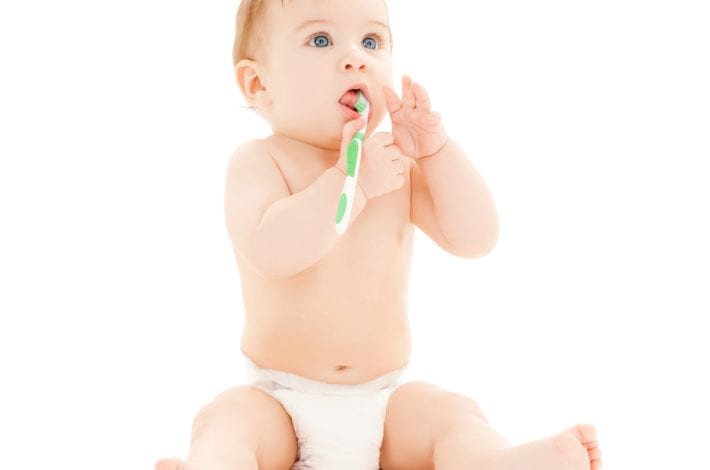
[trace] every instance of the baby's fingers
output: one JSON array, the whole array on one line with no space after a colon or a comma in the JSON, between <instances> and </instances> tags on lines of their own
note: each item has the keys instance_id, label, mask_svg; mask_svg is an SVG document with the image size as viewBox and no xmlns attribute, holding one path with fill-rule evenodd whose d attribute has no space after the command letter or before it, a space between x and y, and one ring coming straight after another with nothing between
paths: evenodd
<instances>
[{"instance_id":1,"label":"baby's fingers","mask_svg":"<svg viewBox=\"0 0 710 470\"><path fill-rule=\"evenodd\" d=\"M394 189L399 189L403 187L405 182L405 166L404 162L401 156L393 160L391 168L392 173L392 177L391 181Z\"/></svg>"},{"instance_id":2,"label":"baby's fingers","mask_svg":"<svg viewBox=\"0 0 710 470\"><path fill-rule=\"evenodd\" d=\"M383 92L385 97L385 101L388 112L395 113L399 111L402 107L402 103L395 91L391 88L385 85L383 88Z\"/></svg>"},{"instance_id":3,"label":"baby's fingers","mask_svg":"<svg viewBox=\"0 0 710 470\"><path fill-rule=\"evenodd\" d=\"M342 143L347 144L355 135L365 124L365 119L361 116L346 123L343 128L342 139Z\"/></svg>"},{"instance_id":4,"label":"baby's fingers","mask_svg":"<svg viewBox=\"0 0 710 470\"><path fill-rule=\"evenodd\" d=\"M413 83L411 77L404 75L402 78L402 101L406 107L413 109L417 107L417 102L418 96L415 95Z\"/></svg>"},{"instance_id":5,"label":"baby's fingers","mask_svg":"<svg viewBox=\"0 0 710 470\"><path fill-rule=\"evenodd\" d=\"M404 162L401 156L399 156L392 160L392 170L393 174L397 175L404 174L405 168Z\"/></svg>"},{"instance_id":6,"label":"baby's fingers","mask_svg":"<svg viewBox=\"0 0 710 470\"><path fill-rule=\"evenodd\" d=\"M396 175L392 177L392 185L393 189L400 189L404 186L405 182L405 178L404 175L400 174L401 175Z\"/></svg>"},{"instance_id":7,"label":"baby's fingers","mask_svg":"<svg viewBox=\"0 0 710 470\"><path fill-rule=\"evenodd\" d=\"M431 107L430 99L428 93L424 87L418 83L410 81L411 85L411 89L413 94L415 98L416 108L426 111L429 111Z\"/></svg>"}]
</instances>

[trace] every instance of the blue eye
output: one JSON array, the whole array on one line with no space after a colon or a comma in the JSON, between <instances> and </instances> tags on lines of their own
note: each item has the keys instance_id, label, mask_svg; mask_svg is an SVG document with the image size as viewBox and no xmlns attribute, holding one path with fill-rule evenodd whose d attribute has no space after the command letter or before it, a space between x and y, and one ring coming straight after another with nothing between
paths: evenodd
<instances>
[{"instance_id":1,"label":"blue eye","mask_svg":"<svg viewBox=\"0 0 710 470\"><path fill-rule=\"evenodd\" d=\"M382 47L384 43L384 39L378 33L371 33L362 41L362 45L366 48L372 50L378 49L378 47ZM317 48L325 48L333 44L332 42L327 34L321 32L313 35L309 40L308 44L316 47Z\"/></svg>"},{"instance_id":2,"label":"blue eye","mask_svg":"<svg viewBox=\"0 0 710 470\"><path fill-rule=\"evenodd\" d=\"M372 49L376 49L377 47L377 43L375 39L371 37L368 37L363 40L363 45L367 48ZM372 44L372 47L368 47L368 44Z\"/></svg>"},{"instance_id":3,"label":"blue eye","mask_svg":"<svg viewBox=\"0 0 710 470\"><path fill-rule=\"evenodd\" d=\"M318 34L313 37L311 41L315 44L316 47L320 48L327 47L330 43L330 42L326 35L320 34Z\"/></svg>"}]
</instances>

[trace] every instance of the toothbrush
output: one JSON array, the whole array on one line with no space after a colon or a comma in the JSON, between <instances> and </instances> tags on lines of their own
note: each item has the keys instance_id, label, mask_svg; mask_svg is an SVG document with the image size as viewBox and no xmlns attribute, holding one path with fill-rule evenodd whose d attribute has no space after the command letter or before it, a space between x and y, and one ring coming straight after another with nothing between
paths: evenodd
<instances>
[{"instance_id":1,"label":"toothbrush","mask_svg":"<svg viewBox=\"0 0 710 470\"><path fill-rule=\"evenodd\" d=\"M354 201L355 192L362 153L362 147L364 140L367 124L369 108L369 103L363 94L361 90L358 91L358 99L355 104L355 108L364 119L366 124L357 132L350 142L347 149L347 173L342 191L340 196L336 218L336 233L340 235L344 234L347 228Z\"/></svg>"}]
</instances>

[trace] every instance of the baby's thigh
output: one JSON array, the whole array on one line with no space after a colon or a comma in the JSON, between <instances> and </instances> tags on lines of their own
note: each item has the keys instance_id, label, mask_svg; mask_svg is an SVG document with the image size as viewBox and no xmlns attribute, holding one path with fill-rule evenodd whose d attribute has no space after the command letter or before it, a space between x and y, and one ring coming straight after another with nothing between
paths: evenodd
<instances>
[{"instance_id":1,"label":"baby's thigh","mask_svg":"<svg viewBox=\"0 0 710 470\"><path fill-rule=\"evenodd\" d=\"M289 470L297 458L298 445L291 418L280 403L266 392L252 386L239 386L227 390L221 393L198 413L194 421L192 433L192 442L189 460L196 462L205 459L209 460L218 455L229 461L233 458L238 459L240 454L257 452L258 469L279 470Z\"/></svg>"}]
</instances>

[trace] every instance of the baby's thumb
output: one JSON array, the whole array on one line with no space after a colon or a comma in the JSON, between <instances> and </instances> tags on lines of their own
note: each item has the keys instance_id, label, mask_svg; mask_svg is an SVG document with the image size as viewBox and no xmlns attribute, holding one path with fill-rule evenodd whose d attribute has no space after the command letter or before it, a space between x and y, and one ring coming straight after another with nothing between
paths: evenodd
<instances>
[{"instance_id":1,"label":"baby's thumb","mask_svg":"<svg viewBox=\"0 0 710 470\"><path fill-rule=\"evenodd\" d=\"M350 121L344 125L341 145L341 149L346 148L349 143L355 135L358 130L362 129L365 123L364 119L361 115L359 118Z\"/></svg>"}]
</instances>

